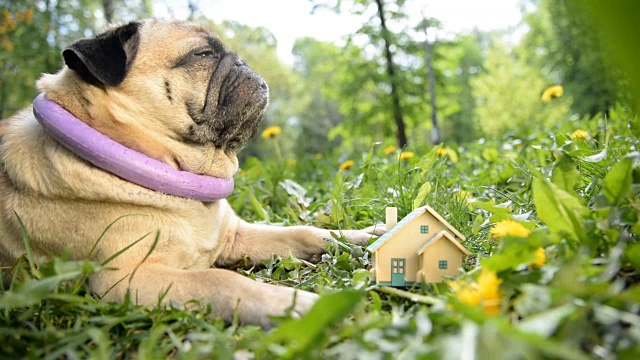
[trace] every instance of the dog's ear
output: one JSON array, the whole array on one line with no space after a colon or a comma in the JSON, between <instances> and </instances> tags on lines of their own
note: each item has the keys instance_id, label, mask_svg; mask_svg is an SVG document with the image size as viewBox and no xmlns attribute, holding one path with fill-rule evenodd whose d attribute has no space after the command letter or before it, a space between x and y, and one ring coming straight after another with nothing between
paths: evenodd
<instances>
[{"instance_id":1,"label":"dog's ear","mask_svg":"<svg viewBox=\"0 0 640 360\"><path fill-rule=\"evenodd\" d=\"M140 23L136 22L132 22L108 31L93 38L78 40L63 51L63 57L66 65L80 75L83 80L91 84L98 86L104 85L117 86L124 80L130 66L134 61L139 43L138 30Z\"/></svg>"}]
</instances>

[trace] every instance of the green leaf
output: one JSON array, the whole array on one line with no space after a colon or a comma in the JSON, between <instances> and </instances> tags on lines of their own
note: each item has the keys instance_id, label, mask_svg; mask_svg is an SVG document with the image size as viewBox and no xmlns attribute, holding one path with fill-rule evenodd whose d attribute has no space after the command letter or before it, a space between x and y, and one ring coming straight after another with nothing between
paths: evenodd
<instances>
[{"instance_id":1,"label":"green leaf","mask_svg":"<svg viewBox=\"0 0 640 360\"><path fill-rule=\"evenodd\" d=\"M629 245L626 251L626 258L631 262L634 267L639 268L640 268L640 243L636 243L636 244Z\"/></svg>"},{"instance_id":2,"label":"green leaf","mask_svg":"<svg viewBox=\"0 0 640 360\"><path fill-rule=\"evenodd\" d=\"M491 222L498 222L504 220L511 219L510 215L511 211L510 203L495 204L494 199L489 201L479 201L474 203L474 205L482 209L489 211L493 215L490 219Z\"/></svg>"},{"instance_id":3,"label":"green leaf","mask_svg":"<svg viewBox=\"0 0 640 360\"><path fill-rule=\"evenodd\" d=\"M301 185L290 179L286 179L278 184L286 191L288 195L295 199L298 204L308 207L310 203L309 199L306 198L307 190Z\"/></svg>"},{"instance_id":4,"label":"green leaf","mask_svg":"<svg viewBox=\"0 0 640 360\"><path fill-rule=\"evenodd\" d=\"M482 266L492 271L499 272L508 269L514 269L523 264L531 263L535 258L535 251L527 243L527 239L509 236L501 237L501 247L498 252L494 254L490 257L481 259Z\"/></svg>"},{"instance_id":5,"label":"green leaf","mask_svg":"<svg viewBox=\"0 0 640 360\"><path fill-rule=\"evenodd\" d=\"M576 307L574 304L569 303L556 308L545 311L529 317L521 321L518 325L519 329L527 333L532 333L547 337L551 335L557 328L560 324L560 322L575 311Z\"/></svg>"},{"instance_id":6,"label":"green leaf","mask_svg":"<svg viewBox=\"0 0 640 360\"><path fill-rule=\"evenodd\" d=\"M431 183L427 182L425 182L420 188L416 197L413 202L413 208L414 210L420 207L423 203L427 195L431 192L432 188L432 187Z\"/></svg>"},{"instance_id":7,"label":"green leaf","mask_svg":"<svg viewBox=\"0 0 640 360\"><path fill-rule=\"evenodd\" d=\"M286 347L285 353L280 355L285 358L292 358L297 354L304 353L319 345L325 337L328 327L336 323L344 318L351 313L363 297L365 291L353 290L349 289L334 293L323 295L314 305L308 313L299 319L289 319L284 322L265 339L266 344L275 342L280 343L284 343Z\"/></svg>"},{"instance_id":8,"label":"green leaf","mask_svg":"<svg viewBox=\"0 0 640 360\"><path fill-rule=\"evenodd\" d=\"M538 216L547 226L552 233L562 238L566 236L576 241L586 242L586 237L581 220L588 209L584 206L579 198L559 188L553 184L540 178L535 178L532 184L533 198Z\"/></svg>"},{"instance_id":9,"label":"green leaf","mask_svg":"<svg viewBox=\"0 0 640 360\"><path fill-rule=\"evenodd\" d=\"M572 193L577 185L580 178L580 175L576 168L576 164L574 160L568 156L564 155L560 159L556 164L552 172L551 181L559 188L570 193Z\"/></svg>"},{"instance_id":10,"label":"green leaf","mask_svg":"<svg viewBox=\"0 0 640 360\"><path fill-rule=\"evenodd\" d=\"M473 223L472 226L472 233L473 235L477 235L480 231L480 230L485 223L484 217L480 214L478 214L475 218Z\"/></svg>"},{"instance_id":11,"label":"green leaf","mask_svg":"<svg viewBox=\"0 0 640 360\"><path fill-rule=\"evenodd\" d=\"M248 190L244 192L248 197L251 204L254 208L255 214L259 220L265 221L268 222L269 218L268 214L263 207L259 201L256 197L254 192L250 190Z\"/></svg>"},{"instance_id":12,"label":"green leaf","mask_svg":"<svg viewBox=\"0 0 640 360\"><path fill-rule=\"evenodd\" d=\"M634 153L624 158L619 162L613 166L604 179L604 186L602 191L611 204L619 204L630 188L632 183L632 172L634 165L638 158L638 153Z\"/></svg>"}]
</instances>

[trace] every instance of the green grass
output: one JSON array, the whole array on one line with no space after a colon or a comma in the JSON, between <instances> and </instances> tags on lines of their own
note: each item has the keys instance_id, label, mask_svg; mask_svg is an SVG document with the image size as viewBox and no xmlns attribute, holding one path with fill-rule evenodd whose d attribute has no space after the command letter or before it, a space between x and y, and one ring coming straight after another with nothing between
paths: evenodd
<instances>
[{"instance_id":1,"label":"green grass","mask_svg":"<svg viewBox=\"0 0 640 360\"><path fill-rule=\"evenodd\" d=\"M535 359L640 358L640 246L637 235L640 231L640 160L637 122L621 111L606 121L600 118L568 121L553 129L540 129L532 134L507 133L452 149L458 157L438 155L437 149L416 146L414 159L398 161L396 155L384 155L379 145L364 153L342 153L299 159L293 167L283 159L249 159L237 179L237 189L229 200L240 216L248 220L285 224L310 224L330 228L361 228L384 220L384 206L397 206L402 217L420 205L429 204L469 238L464 245L471 251L463 281L476 282L481 271L472 269L476 264L495 272L501 281L499 315L486 314L481 307L465 304L446 284L426 285L400 292L369 285L370 256L363 248L343 243L339 238L327 241L327 252L316 265L294 258L271 258L260 267L246 268L239 264L235 270L257 280L319 292L324 295L308 315L299 320L285 319L271 332L209 318L208 306L191 311L100 302L89 292L87 276L103 269L100 264L52 259L35 263L26 257L1 274L6 281L12 272L13 280L0 291L0 357L97 358L311 358L369 359L460 358L462 353L476 353L478 358ZM489 230L496 222L514 218L533 231L528 237L493 238ZM538 247L545 248L546 263L540 267L529 266ZM357 165L346 171L338 171L339 163L350 157ZM575 129L588 130L590 139L570 139Z\"/></svg>"}]
</instances>

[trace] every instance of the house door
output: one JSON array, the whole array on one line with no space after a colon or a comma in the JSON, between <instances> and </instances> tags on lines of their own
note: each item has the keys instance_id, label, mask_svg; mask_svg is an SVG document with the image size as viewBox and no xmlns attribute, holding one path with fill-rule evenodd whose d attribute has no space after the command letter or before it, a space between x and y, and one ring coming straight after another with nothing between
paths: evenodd
<instances>
[{"instance_id":1,"label":"house door","mask_svg":"<svg viewBox=\"0 0 640 360\"><path fill-rule=\"evenodd\" d=\"M391 286L405 286L405 276L406 262L405 258L391 258Z\"/></svg>"}]
</instances>

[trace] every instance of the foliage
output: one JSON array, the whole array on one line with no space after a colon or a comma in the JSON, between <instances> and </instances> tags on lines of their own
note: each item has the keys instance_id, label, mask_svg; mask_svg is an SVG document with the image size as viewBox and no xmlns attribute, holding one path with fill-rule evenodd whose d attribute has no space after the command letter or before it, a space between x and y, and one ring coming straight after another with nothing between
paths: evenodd
<instances>
[{"instance_id":1,"label":"foliage","mask_svg":"<svg viewBox=\"0 0 640 360\"><path fill-rule=\"evenodd\" d=\"M233 270L259 281L304 289L323 294L313 310L301 319L282 318L280 326L267 333L255 327L226 324L214 318L206 305L187 311L166 306L140 307L129 300L122 304L101 302L89 289L88 276L105 270L100 264L56 258L32 259L28 253L14 267L0 271L0 353L2 357L91 358L400 358L518 358L533 359L640 358L640 202L639 117L622 103L636 104L638 79L633 33L628 27L639 12L617 4L592 2L581 10L573 0L526 2L525 23L531 28L519 44L506 46L493 34L477 32L434 42L438 114L443 120L446 146L428 145L429 113L421 29L411 24L404 8L386 1L391 41L399 68L397 80L411 148L396 149L389 92L379 27L371 19L341 46L306 38L295 43L296 63L292 70L276 59L276 38L267 30L230 22L215 24L204 18L196 19L212 28L269 82L273 101L264 125L269 131L242 152L242 170L236 178L236 191L228 200L239 215L250 221L285 225L308 224L337 230L326 245L326 253L315 263L292 257L271 257L255 268L237 264ZM370 282L371 257L365 248L344 243L339 230L365 227L384 219L384 206L397 206L401 217L427 203L468 237L464 245L471 253L459 278L405 290L373 286ZM60 68L60 51L79 35L92 35L101 23L96 0L0 1L0 116L4 117L28 103L34 94L33 83L39 74ZM115 2L117 13L134 17L139 3ZM564 95L542 102L543 90L560 84ZM369 17L371 1L353 0L353 11ZM595 38L586 34L602 28Z\"/></svg>"},{"instance_id":2,"label":"foliage","mask_svg":"<svg viewBox=\"0 0 640 360\"><path fill-rule=\"evenodd\" d=\"M538 68L545 69L556 77L573 97L571 108L574 113L592 116L598 112L605 112L614 106L621 96L618 82L615 78L616 74L608 69L611 65L610 55L617 52L604 52L597 35L598 29L594 28L585 13L585 9L593 8L593 4L587 5L570 0L551 1L547 0L529 1L534 5L535 11L526 14L525 21L532 29L526 34L521 46L530 56L529 60ZM619 20L610 19L615 22Z\"/></svg>"},{"instance_id":3,"label":"foliage","mask_svg":"<svg viewBox=\"0 0 640 360\"><path fill-rule=\"evenodd\" d=\"M55 73L62 67L62 49L79 38L91 36L102 30L106 23L98 11L102 6L102 1L94 0L59 0L55 1L25 0L20 1L8 0L0 0L0 59L0 119L10 116L27 105L36 95L35 82L42 73ZM143 15L144 11L138 8L138 3L112 0L120 21L132 20Z\"/></svg>"},{"instance_id":4,"label":"foliage","mask_svg":"<svg viewBox=\"0 0 640 360\"><path fill-rule=\"evenodd\" d=\"M633 60L640 55L636 46L634 36L638 29L640 10L640 6L637 2L617 1L606 4L590 0L585 2L572 0L567 0L567 6L570 11L576 12L582 15L585 26L596 34L597 40L608 59L607 63L615 67L614 74L619 82L618 86L621 90L622 94L617 94L624 102L634 106L636 110L640 109L640 71Z\"/></svg>"},{"instance_id":5,"label":"foliage","mask_svg":"<svg viewBox=\"0 0 640 360\"><path fill-rule=\"evenodd\" d=\"M559 120L567 117L572 100L566 97L557 99L550 103L544 103L541 99L542 92L550 84L549 80L545 79L538 69L529 65L522 59L509 52L507 48L501 42L496 42L489 50L484 66L484 71L470 82L478 101L476 111L480 125L485 134L501 131L514 127L529 128L542 124L551 125Z\"/></svg>"},{"instance_id":6,"label":"foliage","mask_svg":"<svg viewBox=\"0 0 640 360\"><path fill-rule=\"evenodd\" d=\"M267 259L262 266L252 268L236 267L236 271L259 281L291 286L324 294L308 315L299 319L283 319L280 326L266 334L258 328L226 323L210 318L207 306L189 312L169 307L146 307L102 302L88 291L87 275L104 270L98 264L57 259L31 263L27 257L6 272L16 275L8 287L0 293L0 351L8 356L52 357L305 358L459 358L467 352L482 358L548 358L571 359L602 358L638 358L640 346L640 272L639 215L640 155L632 150L640 145L627 126L629 114L618 110L606 121L600 116L564 122L557 126L499 133L463 148L438 148L400 161L397 152L385 154L383 146L374 146L365 153L350 153L353 167L339 171L341 161L334 156L304 158L291 167L250 157L237 181L237 191L228 200L241 216L251 220L290 225L304 223L333 228L363 227L382 220L385 205L397 206L402 217L422 204L430 204L469 238L464 245L472 252L462 276L449 284L425 285L404 291L372 286L369 281L370 254L361 247L343 243L338 230L327 242L327 251L316 264L292 257ZM283 133L269 139L274 144L287 134ZM579 128L590 136L573 136Z\"/></svg>"}]
</instances>

